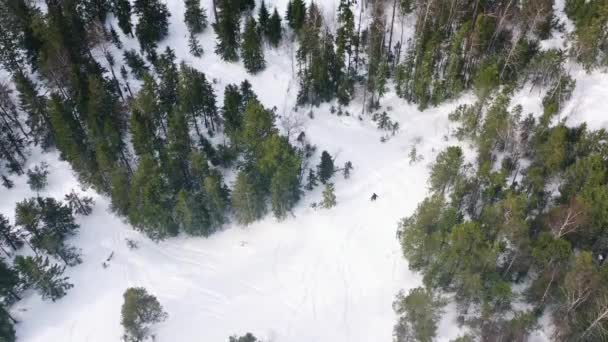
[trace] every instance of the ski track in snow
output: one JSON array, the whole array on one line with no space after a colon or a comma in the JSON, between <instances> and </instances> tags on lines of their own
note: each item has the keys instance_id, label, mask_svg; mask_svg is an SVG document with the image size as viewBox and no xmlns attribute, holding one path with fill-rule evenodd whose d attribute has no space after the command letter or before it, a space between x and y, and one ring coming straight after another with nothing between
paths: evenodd
<instances>
[{"instance_id":1,"label":"ski track in snow","mask_svg":"<svg viewBox=\"0 0 608 342\"><path fill-rule=\"evenodd\" d=\"M123 292L129 286L143 286L156 296L169 314L169 319L154 329L157 341L226 341L229 335L251 332L266 341L283 342L354 342L391 341L392 327L396 320L391 304L397 291L411 289L421 284L420 276L409 271L395 236L398 220L412 213L427 193L428 168L439 151L456 141L443 137L449 135L447 115L457 104L473 101L472 96L422 112L397 97L391 89L382 100L384 108L391 106L390 116L400 123L401 131L384 143L380 142L381 133L367 115L361 121L357 117L361 110L360 98L347 108L352 116L333 116L327 104L312 109L315 119L308 118L309 108L300 108L297 113L291 113L297 91L292 58L294 47L285 42L278 50L266 49L267 69L255 76L247 75L241 63L224 63L213 52L216 37L210 27L199 38L205 50L204 57L197 59L189 55L183 20L183 1L167 1L171 11L170 36L158 47L172 46L179 59L205 72L209 78L218 80L214 87L220 103L225 85L248 79L264 105L278 108L278 115L299 115L304 119L306 136L320 149L309 163L315 165L323 149L336 156L339 168L347 161L352 161L354 168L350 179L344 180L340 174L335 175L337 206L329 210L312 210L310 204L321 200L321 186L306 194L294 211L294 216L278 222L270 215L246 228L232 224L207 239L181 236L155 244L108 211L108 201L89 190L96 202L92 216L79 218L80 232L69 242L82 249L84 263L65 271L75 287L62 299L54 303L42 301L39 296L30 292L10 310L22 322L16 326L19 341L36 342L119 341L121 336L120 313ZM608 79L601 73L588 74L576 69L577 89L565 112L571 125L587 120L592 128L605 127L608 123L600 108L608 89ZM50 164L49 187L40 195L58 198L79 186L67 163L59 161L56 153L41 154L33 151L28 167L45 160ZM19 177L13 190L1 189L0 211L14 221L15 202L36 195L27 188L25 177ZM459 335L454 305L449 304L439 326L438 341L446 341ZM538 113L541 97L524 89L516 95L514 104L521 103L524 109ZM417 136L423 139L416 147L425 160L410 166L407 155ZM326 14L338 6L338 0L318 1ZM286 0L268 1L270 11L276 5L281 13L285 12ZM135 40L122 37L126 49L137 48ZM139 248L131 251L124 242L127 238L138 242ZM211 0L202 0L212 22ZM114 255L107 269L100 265L113 251ZM370 195L375 192L380 196L376 202L370 202ZM137 90L138 82L132 81L132 89ZM533 340L544 340L540 332Z\"/></svg>"}]
</instances>

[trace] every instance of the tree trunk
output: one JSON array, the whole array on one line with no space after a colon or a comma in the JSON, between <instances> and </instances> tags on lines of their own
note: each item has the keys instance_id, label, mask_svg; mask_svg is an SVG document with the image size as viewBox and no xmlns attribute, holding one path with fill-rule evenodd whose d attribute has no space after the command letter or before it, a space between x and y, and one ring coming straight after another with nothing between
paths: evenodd
<instances>
[{"instance_id":1,"label":"tree trunk","mask_svg":"<svg viewBox=\"0 0 608 342\"><path fill-rule=\"evenodd\" d=\"M392 45L392 41L394 24L396 8L397 0L394 0L393 3L392 17L391 22L391 26L390 30L388 47L387 54L388 58L392 58L391 55Z\"/></svg>"}]
</instances>

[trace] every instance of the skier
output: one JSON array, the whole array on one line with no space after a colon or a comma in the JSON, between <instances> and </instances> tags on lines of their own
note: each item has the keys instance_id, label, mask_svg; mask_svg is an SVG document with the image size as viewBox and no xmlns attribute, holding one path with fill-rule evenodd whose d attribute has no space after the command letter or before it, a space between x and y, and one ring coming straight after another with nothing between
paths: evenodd
<instances>
[{"instance_id":1,"label":"skier","mask_svg":"<svg viewBox=\"0 0 608 342\"><path fill-rule=\"evenodd\" d=\"M371 201L376 201L376 200L378 197L379 196L375 193L373 193L373 195L371 197Z\"/></svg>"}]
</instances>

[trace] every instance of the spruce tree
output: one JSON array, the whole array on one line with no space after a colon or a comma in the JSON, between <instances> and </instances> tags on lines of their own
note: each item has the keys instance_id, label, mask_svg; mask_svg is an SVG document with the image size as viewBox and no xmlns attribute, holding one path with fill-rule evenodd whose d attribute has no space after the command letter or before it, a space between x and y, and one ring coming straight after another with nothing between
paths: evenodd
<instances>
[{"instance_id":1,"label":"spruce tree","mask_svg":"<svg viewBox=\"0 0 608 342\"><path fill-rule=\"evenodd\" d=\"M50 172L48 170L48 165L44 161L40 165L36 165L33 170L28 168L27 174L28 178L27 182L31 190L38 193L46 188L48 184L48 176Z\"/></svg>"},{"instance_id":2,"label":"spruce tree","mask_svg":"<svg viewBox=\"0 0 608 342\"><path fill-rule=\"evenodd\" d=\"M306 3L302 0L290 0L288 4L287 10L286 17L289 27L293 29L297 34L303 26L306 18Z\"/></svg>"},{"instance_id":3,"label":"spruce tree","mask_svg":"<svg viewBox=\"0 0 608 342\"><path fill-rule=\"evenodd\" d=\"M34 257L30 256L17 256L14 261L16 270L18 271L24 281L26 287L32 287L37 290L43 299L49 299L55 301L65 296L68 290L74 286L68 282L69 278L63 276L65 268L55 264L51 264L48 258L39 256Z\"/></svg>"},{"instance_id":4,"label":"spruce tree","mask_svg":"<svg viewBox=\"0 0 608 342\"><path fill-rule=\"evenodd\" d=\"M125 35L133 35L132 31L131 14L131 5L129 0L113 0L113 11L116 16L118 20L118 25Z\"/></svg>"},{"instance_id":5,"label":"spruce tree","mask_svg":"<svg viewBox=\"0 0 608 342\"><path fill-rule=\"evenodd\" d=\"M268 41L273 47L278 47L279 44L282 38L282 29L281 22L282 20L276 8L275 8L272 15L269 20L267 25L268 27L266 32Z\"/></svg>"},{"instance_id":6,"label":"spruce tree","mask_svg":"<svg viewBox=\"0 0 608 342\"><path fill-rule=\"evenodd\" d=\"M246 21L241 48L241 54L245 68L249 72L254 74L264 69L265 67L265 63L260 34L257 28L256 20L252 17L249 17Z\"/></svg>"},{"instance_id":7,"label":"spruce tree","mask_svg":"<svg viewBox=\"0 0 608 342\"><path fill-rule=\"evenodd\" d=\"M222 113L224 124L224 129L231 141L232 145L237 145L239 133L242 123L242 119L243 115L241 101L242 103L242 96L237 85L230 84L225 87L224 94Z\"/></svg>"},{"instance_id":8,"label":"spruce tree","mask_svg":"<svg viewBox=\"0 0 608 342\"><path fill-rule=\"evenodd\" d=\"M139 19L135 29L135 34L137 37L143 50L148 52L152 50L156 47L156 43L160 41L166 37L168 33L168 19L171 15L167 8L167 6L159 0L136 0L134 3L134 12L138 15Z\"/></svg>"},{"instance_id":9,"label":"spruce tree","mask_svg":"<svg viewBox=\"0 0 608 342\"><path fill-rule=\"evenodd\" d=\"M232 206L238 223L246 225L251 223L260 218L266 213L266 202L263 194L257 183L253 180L256 178L250 176L242 170L237 176L235 184L232 193Z\"/></svg>"},{"instance_id":10,"label":"spruce tree","mask_svg":"<svg viewBox=\"0 0 608 342\"><path fill-rule=\"evenodd\" d=\"M23 244L22 238L13 228L10 224L8 219L4 215L0 214L0 248L8 247L15 251L19 249Z\"/></svg>"},{"instance_id":11,"label":"spruce tree","mask_svg":"<svg viewBox=\"0 0 608 342\"><path fill-rule=\"evenodd\" d=\"M18 293L18 287L21 281L18 272L5 263L4 259L0 257L0 296L5 303L11 303L17 301L21 299ZM0 305L2 305L1 301Z\"/></svg>"},{"instance_id":12,"label":"spruce tree","mask_svg":"<svg viewBox=\"0 0 608 342\"><path fill-rule=\"evenodd\" d=\"M305 188L310 191L312 191L317 185L318 178L314 170L311 168L309 171L307 178L307 182Z\"/></svg>"},{"instance_id":13,"label":"spruce tree","mask_svg":"<svg viewBox=\"0 0 608 342\"><path fill-rule=\"evenodd\" d=\"M268 35L269 25L270 14L266 6L265 1L262 1L260 8L258 12L258 28L261 35L265 37Z\"/></svg>"},{"instance_id":14,"label":"spruce tree","mask_svg":"<svg viewBox=\"0 0 608 342\"><path fill-rule=\"evenodd\" d=\"M185 8L184 18L185 22L190 34L197 34L202 33L207 26L207 17L204 10L200 4L200 0L184 0L185 4Z\"/></svg>"},{"instance_id":15,"label":"spruce tree","mask_svg":"<svg viewBox=\"0 0 608 342\"><path fill-rule=\"evenodd\" d=\"M240 18L239 1L235 0L223 0L219 2L219 6L220 11L213 26L217 36L217 41L215 51L223 60L231 62L237 61L239 57L238 52L240 40Z\"/></svg>"},{"instance_id":16,"label":"spruce tree","mask_svg":"<svg viewBox=\"0 0 608 342\"><path fill-rule=\"evenodd\" d=\"M320 181L324 184L332 177L335 171L334 162L332 157L327 151L323 151L321 157L320 163L317 168L318 169L317 174Z\"/></svg>"},{"instance_id":17,"label":"spruce tree","mask_svg":"<svg viewBox=\"0 0 608 342\"><path fill-rule=\"evenodd\" d=\"M200 57L203 55L204 51L197 38L194 34L190 34L189 37L188 42L189 46L189 50L192 55L196 57Z\"/></svg>"},{"instance_id":18,"label":"spruce tree","mask_svg":"<svg viewBox=\"0 0 608 342\"><path fill-rule=\"evenodd\" d=\"M52 198L46 198L36 197L17 203L15 211L15 224L21 227L30 234L29 242L32 247L38 250L42 250L62 260L66 265L71 266L81 263L81 259L79 251L75 248L65 244L65 242L68 237L75 235L80 226L76 224L71 210L68 206L61 203Z\"/></svg>"}]
</instances>

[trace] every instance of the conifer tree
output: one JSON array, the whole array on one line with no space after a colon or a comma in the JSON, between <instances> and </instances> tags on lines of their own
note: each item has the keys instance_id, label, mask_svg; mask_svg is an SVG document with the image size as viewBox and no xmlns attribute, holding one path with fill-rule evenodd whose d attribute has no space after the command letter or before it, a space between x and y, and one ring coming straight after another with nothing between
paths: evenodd
<instances>
[{"instance_id":1,"label":"conifer tree","mask_svg":"<svg viewBox=\"0 0 608 342\"><path fill-rule=\"evenodd\" d=\"M184 18L185 22L190 34L197 34L202 33L207 26L207 17L204 10L200 4L200 0L184 0L185 4L185 8Z\"/></svg>"},{"instance_id":2,"label":"conifer tree","mask_svg":"<svg viewBox=\"0 0 608 342\"><path fill-rule=\"evenodd\" d=\"M305 188L310 191L311 191L316 187L318 183L317 182L318 178L314 170L311 168L309 171L307 178L307 182Z\"/></svg>"},{"instance_id":3,"label":"conifer tree","mask_svg":"<svg viewBox=\"0 0 608 342\"><path fill-rule=\"evenodd\" d=\"M282 28L281 24L282 20L276 8L275 8L272 15L269 20L267 26L268 26L267 33L267 38L272 47L278 47L279 44L282 38Z\"/></svg>"},{"instance_id":4,"label":"conifer tree","mask_svg":"<svg viewBox=\"0 0 608 342\"><path fill-rule=\"evenodd\" d=\"M123 337L124 341L129 342L139 342L143 341L149 337L152 324L159 323L167 319L168 315L164 310L162 306L154 295L149 294L145 288L141 287L131 287L126 290L123 295L124 301L121 310L121 324L125 331Z\"/></svg>"},{"instance_id":5,"label":"conifer tree","mask_svg":"<svg viewBox=\"0 0 608 342\"><path fill-rule=\"evenodd\" d=\"M52 129L48 112L47 107L46 99L39 93L37 85L28 77L22 73L16 73L13 78L14 83L18 93L19 107L27 116L26 123L31 133L34 143L40 145L44 150L54 145L52 133Z\"/></svg>"},{"instance_id":6,"label":"conifer tree","mask_svg":"<svg viewBox=\"0 0 608 342\"><path fill-rule=\"evenodd\" d=\"M290 28L294 30L297 34L303 26L306 19L306 5L303 0L290 0L288 3L286 18Z\"/></svg>"},{"instance_id":7,"label":"conifer tree","mask_svg":"<svg viewBox=\"0 0 608 342\"><path fill-rule=\"evenodd\" d=\"M80 215L87 216L92 213L92 207L93 201L92 197L85 196L81 196L73 190L64 196L65 201L66 201L68 206L72 211L74 213Z\"/></svg>"},{"instance_id":8,"label":"conifer tree","mask_svg":"<svg viewBox=\"0 0 608 342\"><path fill-rule=\"evenodd\" d=\"M264 55L261 43L261 37L254 18L249 16L245 25L245 29L243 35L243 39L241 47L241 54L245 68L249 72L254 74L264 69L265 65Z\"/></svg>"},{"instance_id":9,"label":"conifer tree","mask_svg":"<svg viewBox=\"0 0 608 342\"><path fill-rule=\"evenodd\" d=\"M65 240L76 233L80 226L75 223L71 208L52 198L46 198L36 197L17 203L15 211L15 224L22 227L30 234L29 242L33 248L44 251L62 260L66 265L71 266L81 263L80 253L76 248L66 245Z\"/></svg>"},{"instance_id":10,"label":"conifer tree","mask_svg":"<svg viewBox=\"0 0 608 342\"><path fill-rule=\"evenodd\" d=\"M1 304L0 306L0 339L7 342L15 342L16 340L15 332L13 324L18 323L8 312Z\"/></svg>"},{"instance_id":11,"label":"conifer tree","mask_svg":"<svg viewBox=\"0 0 608 342\"><path fill-rule=\"evenodd\" d=\"M230 84L225 87L224 94L222 113L224 124L224 129L231 141L232 145L237 145L239 132L242 124L242 96L237 85Z\"/></svg>"},{"instance_id":12,"label":"conifer tree","mask_svg":"<svg viewBox=\"0 0 608 342\"><path fill-rule=\"evenodd\" d=\"M167 8L167 6L159 0L136 0L134 3L134 13L138 15L139 19L135 29L135 34L137 37L143 50L147 52L151 51L156 47L156 43L160 41L166 37L168 33L168 19L171 15Z\"/></svg>"},{"instance_id":13,"label":"conifer tree","mask_svg":"<svg viewBox=\"0 0 608 342\"><path fill-rule=\"evenodd\" d=\"M335 206L336 204L336 199L334 185L333 183L327 182L329 183L325 183L325 187L322 194L323 195L323 199L321 203L321 206L325 209L329 209Z\"/></svg>"},{"instance_id":14,"label":"conifer tree","mask_svg":"<svg viewBox=\"0 0 608 342\"><path fill-rule=\"evenodd\" d=\"M235 184L232 193L232 205L238 223L246 225L251 223L260 218L266 213L266 201L258 185L254 181L255 178L248 175L245 172L241 171L237 176Z\"/></svg>"},{"instance_id":15,"label":"conifer tree","mask_svg":"<svg viewBox=\"0 0 608 342\"><path fill-rule=\"evenodd\" d=\"M38 193L43 190L49 184L47 179L50 172L48 170L48 165L43 161L40 165L36 165L33 170L28 168L27 174L28 178L27 182L31 190Z\"/></svg>"},{"instance_id":16,"label":"conifer tree","mask_svg":"<svg viewBox=\"0 0 608 342\"><path fill-rule=\"evenodd\" d=\"M131 70L131 72L136 79L141 80L143 79L145 74L149 72L149 69L145 62L138 52L134 50L124 51L123 58L124 62L128 65Z\"/></svg>"},{"instance_id":17,"label":"conifer tree","mask_svg":"<svg viewBox=\"0 0 608 342\"><path fill-rule=\"evenodd\" d=\"M269 30L269 24L270 14L266 6L265 1L262 1L260 8L258 12L258 28L261 36L266 37L267 37Z\"/></svg>"},{"instance_id":18,"label":"conifer tree","mask_svg":"<svg viewBox=\"0 0 608 342\"><path fill-rule=\"evenodd\" d=\"M13 228L10 224L8 220L4 215L0 214L0 248L8 247L15 251L19 249L24 244L21 238Z\"/></svg>"},{"instance_id":19,"label":"conifer tree","mask_svg":"<svg viewBox=\"0 0 608 342\"><path fill-rule=\"evenodd\" d=\"M132 31L131 14L131 5L129 0L113 0L113 11L116 16L118 20L118 25L125 35L133 35Z\"/></svg>"},{"instance_id":20,"label":"conifer tree","mask_svg":"<svg viewBox=\"0 0 608 342\"><path fill-rule=\"evenodd\" d=\"M196 57L200 57L203 55L204 51L200 43L195 35L191 34L190 34L188 39L189 49L191 54Z\"/></svg>"},{"instance_id":21,"label":"conifer tree","mask_svg":"<svg viewBox=\"0 0 608 342\"><path fill-rule=\"evenodd\" d=\"M219 6L220 11L213 26L217 36L217 41L215 51L223 60L232 62L237 61L239 57L238 52L240 40L240 16L239 1L235 0L223 0L219 2Z\"/></svg>"},{"instance_id":22,"label":"conifer tree","mask_svg":"<svg viewBox=\"0 0 608 342\"><path fill-rule=\"evenodd\" d=\"M18 272L5 263L4 259L0 257L0 296L4 302L9 304L13 302L21 299L18 293L18 287L21 282L19 278ZM4 303L0 302L0 306ZM0 333L0 339L2 336Z\"/></svg>"},{"instance_id":23,"label":"conifer tree","mask_svg":"<svg viewBox=\"0 0 608 342\"><path fill-rule=\"evenodd\" d=\"M65 268L55 264L51 264L48 258L39 256L34 257L30 256L25 257L21 256L17 256L14 261L16 270L18 271L27 287L32 287L39 292L43 299L50 299L54 302L66 295L67 290L74 286L68 282L69 278L63 276Z\"/></svg>"},{"instance_id":24,"label":"conifer tree","mask_svg":"<svg viewBox=\"0 0 608 342\"><path fill-rule=\"evenodd\" d=\"M323 151L321 157L320 163L317 168L318 169L317 174L320 181L324 184L332 177L335 171L334 162L332 157L327 151Z\"/></svg>"},{"instance_id":25,"label":"conifer tree","mask_svg":"<svg viewBox=\"0 0 608 342\"><path fill-rule=\"evenodd\" d=\"M200 140L202 134L198 122L202 119L206 128L214 130L218 119L215 94L211 85L203 73L182 63L180 67L180 78L178 90L179 106L180 110L186 115L190 123L194 128Z\"/></svg>"}]
</instances>

